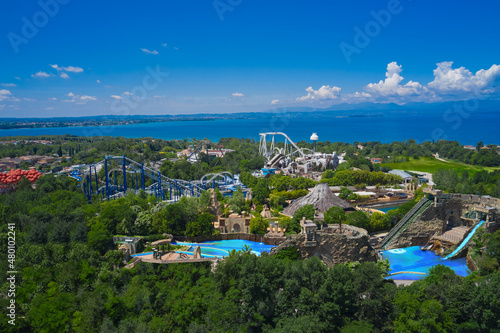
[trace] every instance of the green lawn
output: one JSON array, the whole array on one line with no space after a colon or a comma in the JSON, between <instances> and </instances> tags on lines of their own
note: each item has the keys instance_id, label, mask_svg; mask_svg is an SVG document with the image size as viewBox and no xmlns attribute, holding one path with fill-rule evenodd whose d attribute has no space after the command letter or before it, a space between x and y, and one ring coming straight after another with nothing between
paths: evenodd
<instances>
[{"instance_id":1,"label":"green lawn","mask_svg":"<svg viewBox=\"0 0 500 333\"><path fill-rule=\"evenodd\" d=\"M416 160L411 157L409 162L401 163L385 163L381 166L387 166L393 169L406 170L413 170L417 171L433 173L440 169L451 169L463 171L463 170L474 171L472 172L483 170L494 171L492 170L500 169L500 167L488 167L474 166L458 162L453 161L445 162L440 160L434 159L427 157L422 157Z\"/></svg>"}]
</instances>

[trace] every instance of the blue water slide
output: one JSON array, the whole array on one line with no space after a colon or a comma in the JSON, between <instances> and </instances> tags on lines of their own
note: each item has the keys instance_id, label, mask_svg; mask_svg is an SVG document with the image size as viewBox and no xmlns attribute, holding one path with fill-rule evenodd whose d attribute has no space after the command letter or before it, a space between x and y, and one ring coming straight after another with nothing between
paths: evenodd
<instances>
[{"instance_id":1,"label":"blue water slide","mask_svg":"<svg viewBox=\"0 0 500 333\"><path fill-rule=\"evenodd\" d=\"M467 246L467 244L473 236L477 230L485 221L483 220L484 221L480 221L468 235L456 249L450 254L444 258L445 260L451 258L461 251L466 244Z\"/></svg>"}]
</instances>

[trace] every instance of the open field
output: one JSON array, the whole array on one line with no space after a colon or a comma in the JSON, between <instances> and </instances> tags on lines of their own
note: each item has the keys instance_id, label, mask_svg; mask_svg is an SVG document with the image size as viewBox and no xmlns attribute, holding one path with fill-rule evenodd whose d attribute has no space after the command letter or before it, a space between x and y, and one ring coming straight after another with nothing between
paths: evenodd
<instances>
[{"instance_id":1,"label":"open field","mask_svg":"<svg viewBox=\"0 0 500 333\"><path fill-rule=\"evenodd\" d=\"M399 163L385 163L381 165L387 166L393 169L408 170L413 170L417 171L433 173L440 169L452 169L461 171L466 170L474 172L478 171L485 170L491 171L500 169L500 167L487 167L475 166L453 161L444 161L436 159L432 159L428 157L421 157L420 159L416 159L410 158L409 162Z\"/></svg>"}]
</instances>

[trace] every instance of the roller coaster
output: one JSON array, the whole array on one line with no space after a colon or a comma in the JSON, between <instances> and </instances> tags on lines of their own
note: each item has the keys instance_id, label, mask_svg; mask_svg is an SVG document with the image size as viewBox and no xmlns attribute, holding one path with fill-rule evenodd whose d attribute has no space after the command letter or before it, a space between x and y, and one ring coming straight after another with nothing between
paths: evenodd
<instances>
[{"instance_id":1,"label":"roller coaster","mask_svg":"<svg viewBox=\"0 0 500 333\"><path fill-rule=\"evenodd\" d=\"M265 168L280 168L285 173L293 173L300 169L306 174L309 168L318 168L323 170L330 166L336 169L340 163L339 158L335 152L331 154L318 153L308 148L301 148L296 145L287 134L280 132L268 132L266 133L260 133L259 153L265 158ZM275 138L282 139L278 142Z\"/></svg>"},{"instance_id":2,"label":"roller coaster","mask_svg":"<svg viewBox=\"0 0 500 333\"><path fill-rule=\"evenodd\" d=\"M104 160L88 166L87 170L82 172L81 179L82 177L81 187L89 202L93 199L108 200L125 196L128 190L137 193L142 191L151 196L155 196L159 200L167 200L175 202L179 200L181 196L200 196L202 192L211 188L218 188L223 191L228 190L235 190L237 186L242 186L230 172L213 173L205 175L199 180L191 181L169 178L154 170L144 165L124 156L106 156Z\"/></svg>"}]
</instances>

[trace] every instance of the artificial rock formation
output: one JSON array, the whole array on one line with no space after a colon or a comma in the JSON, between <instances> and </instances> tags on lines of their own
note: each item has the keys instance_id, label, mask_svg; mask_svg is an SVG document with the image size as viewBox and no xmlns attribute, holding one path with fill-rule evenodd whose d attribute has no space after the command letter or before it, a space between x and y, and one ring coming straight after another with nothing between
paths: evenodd
<instances>
[{"instance_id":1,"label":"artificial rock formation","mask_svg":"<svg viewBox=\"0 0 500 333\"><path fill-rule=\"evenodd\" d=\"M332 207L337 206L341 208L346 211L349 210L354 210L354 208L346 201L338 197L331 192L327 183L319 183L314 187L312 191L305 196L296 200L282 212L285 214L291 216L293 216L297 210L306 205L312 204L316 210L316 212L323 213Z\"/></svg>"},{"instance_id":2,"label":"artificial rock formation","mask_svg":"<svg viewBox=\"0 0 500 333\"><path fill-rule=\"evenodd\" d=\"M319 257L327 266L331 267L336 264L357 261L361 262L370 261L375 262L377 259L375 250L370 246L368 233L363 229L348 225L342 225L342 231L339 230L338 225L329 225L329 227L316 231L313 236L309 233L303 233L296 235L288 236L286 240L277 247L271 250L271 254L276 254L281 250L292 246L298 249L302 259L304 259L315 256Z\"/></svg>"}]
</instances>

